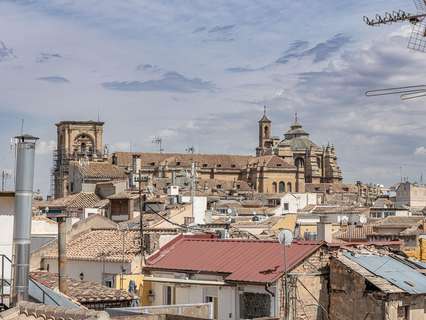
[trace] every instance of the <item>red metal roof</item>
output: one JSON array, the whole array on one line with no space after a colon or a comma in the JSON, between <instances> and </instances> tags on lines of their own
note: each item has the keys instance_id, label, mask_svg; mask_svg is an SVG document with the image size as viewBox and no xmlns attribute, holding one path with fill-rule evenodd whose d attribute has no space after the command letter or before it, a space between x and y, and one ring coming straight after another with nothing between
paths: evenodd
<instances>
[{"instance_id":1,"label":"red metal roof","mask_svg":"<svg viewBox=\"0 0 426 320\"><path fill-rule=\"evenodd\" d=\"M225 280L230 281L262 283L272 283L284 273L284 246L274 241L250 240L229 240L194 238L183 236L164 246L159 252L148 259L146 268L166 270L171 270L193 272L220 273L225 275ZM323 243L309 241L295 242L290 246L286 247L287 269L290 270L318 249Z\"/></svg>"}]
</instances>

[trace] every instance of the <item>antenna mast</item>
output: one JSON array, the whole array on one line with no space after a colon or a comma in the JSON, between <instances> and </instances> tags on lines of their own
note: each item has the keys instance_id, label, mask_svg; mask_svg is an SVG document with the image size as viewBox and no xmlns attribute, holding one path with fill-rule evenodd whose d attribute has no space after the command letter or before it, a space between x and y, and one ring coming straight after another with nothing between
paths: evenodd
<instances>
[{"instance_id":1,"label":"antenna mast","mask_svg":"<svg viewBox=\"0 0 426 320\"><path fill-rule=\"evenodd\" d=\"M161 137L157 136L155 136L152 141L153 144L158 144L159 146L159 152L161 153L165 150L162 148L162 144L163 140Z\"/></svg>"},{"instance_id":2,"label":"antenna mast","mask_svg":"<svg viewBox=\"0 0 426 320\"><path fill-rule=\"evenodd\" d=\"M375 18L371 18L364 16L363 19L366 24L370 26L377 26L400 22L408 21L412 26L412 32L408 44L408 48L411 49L422 52L426 52L426 4L425 0L413 0L415 6L417 10L417 14L411 14L406 12L402 10L394 11L391 13L387 12L383 15L376 14Z\"/></svg>"}]
</instances>

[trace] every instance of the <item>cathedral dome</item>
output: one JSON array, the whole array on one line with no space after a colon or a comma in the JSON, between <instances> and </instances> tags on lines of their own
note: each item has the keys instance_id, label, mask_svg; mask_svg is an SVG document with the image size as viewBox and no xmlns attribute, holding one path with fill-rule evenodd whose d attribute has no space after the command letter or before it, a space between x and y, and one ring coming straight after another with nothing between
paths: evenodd
<instances>
[{"instance_id":1,"label":"cathedral dome","mask_svg":"<svg viewBox=\"0 0 426 320\"><path fill-rule=\"evenodd\" d=\"M302 125L298 121L296 114L295 120L288 131L284 135L284 139L279 142L278 147L285 147L289 146L293 150L308 149L312 147L320 148L316 144L309 139L309 134L303 129Z\"/></svg>"}]
</instances>

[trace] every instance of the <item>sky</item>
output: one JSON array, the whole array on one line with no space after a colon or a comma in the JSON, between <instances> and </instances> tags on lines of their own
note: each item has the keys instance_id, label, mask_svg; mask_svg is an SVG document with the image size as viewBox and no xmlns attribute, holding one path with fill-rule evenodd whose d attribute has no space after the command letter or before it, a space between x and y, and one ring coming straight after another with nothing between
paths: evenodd
<instances>
[{"instance_id":1,"label":"sky","mask_svg":"<svg viewBox=\"0 0 426 320\"><path fill-rule=\"evenodd\" d=\"M50 191L50 176L52 153L56 146L56 122L63 120L100 120L105 122L104 140L110 151L158 151L158 146L152 143L153 136L161 136L165 152L183 152L190 145L199 153L255 154L258 134L257 123L266 104L274 135L282 137L293 121L295 111L301 123L317 145L334 144L345 182L361 181L390 185L400 180L401 174L417 182L426 170L426 127L425 99L401 101L398 96L366 98L364 92L369 89L424 84L422 71L426 66L426 54L406 49L411 28L407 23L373 28L364 24L361 17L398 9L414 12L415 8L410 0L261 0L156 0L81 0L1 0L0 5L0 169L13 174L14 158L10 145L12 137L19 133L23 119L25 132L41 137L37 147L35 188L47 195ZM10 189L13 181L11 177L7 182Z\"/></svg>"}]
</instances>

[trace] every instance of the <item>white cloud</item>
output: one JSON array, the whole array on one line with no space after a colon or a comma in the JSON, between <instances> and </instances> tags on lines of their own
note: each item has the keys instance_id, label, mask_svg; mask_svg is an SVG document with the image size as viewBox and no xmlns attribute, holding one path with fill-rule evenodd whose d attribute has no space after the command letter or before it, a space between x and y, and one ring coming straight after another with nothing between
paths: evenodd
<instances>
[{"instance_id":1,"label":"white cloud","mask_svg":"<svg viewBox=\"0 0 426 320\"><path fill-rule=\"evenodd\" d=\"M422 146L418 147L417 147L414 152L415 155L419 155L424 156L426 155L426 147Z\"/></svg>"}]
</instances>

